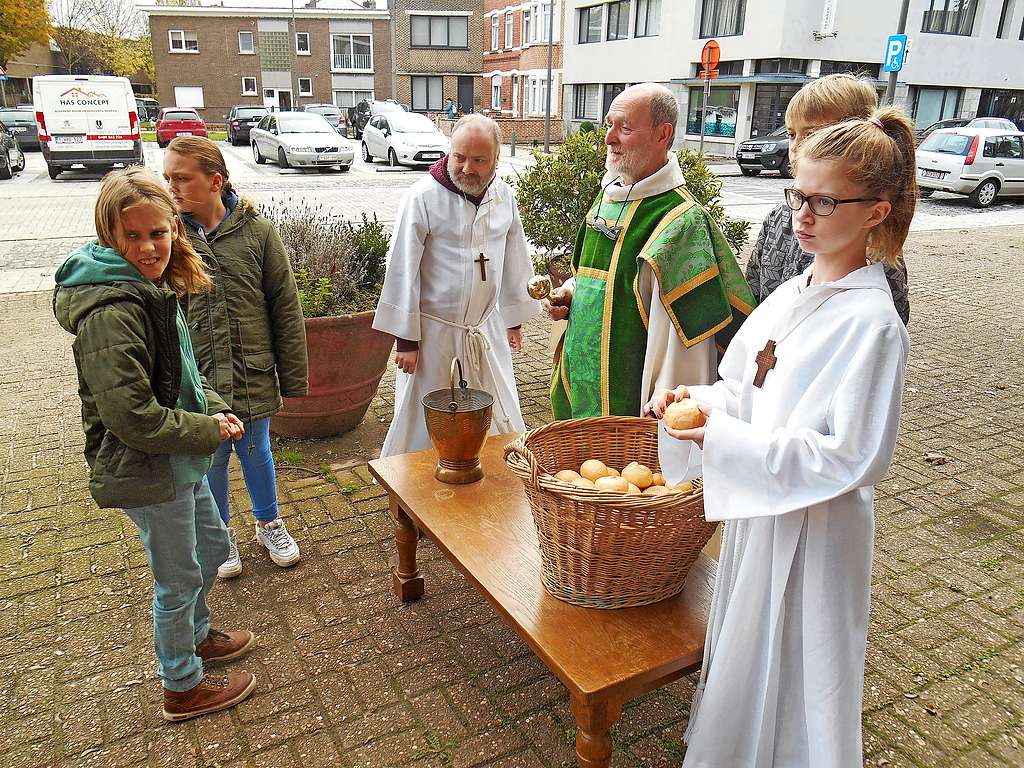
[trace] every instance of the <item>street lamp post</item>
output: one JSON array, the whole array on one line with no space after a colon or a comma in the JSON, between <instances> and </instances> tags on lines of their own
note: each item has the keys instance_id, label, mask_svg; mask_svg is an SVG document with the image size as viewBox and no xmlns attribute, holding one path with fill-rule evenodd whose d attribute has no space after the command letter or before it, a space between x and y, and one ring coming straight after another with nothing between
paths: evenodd
<instances>
[{"instance_id":1,"label":"street lamp post","mask_svg":"<svg viewBox=\"0 0 1024 768\"><path fill-rule=\"evenodd\" d=\"M551 97L552 79L553 33L556 0L550 0L549 6L550 8L547 32L547 51L546 96L545 112L544 135L544 151L546 155L550 150ZM543 9L543 3L540 7Z\"/></svg>"},{"instance_id":2,"label":"street lamp post","mask_svg":"<svg viewBox=\"0 0 1024 768\"><path fill-rule=\"evenodd\" d=\"M294 80L292 84L294 88L292 102L292 110L298 111L300 100L300 93L301 89L300 84L300 66L297 54L297 28L295 12L295 1L291 0L291 40L289 44L290 57Z\"/></svg>"}]
</instances>

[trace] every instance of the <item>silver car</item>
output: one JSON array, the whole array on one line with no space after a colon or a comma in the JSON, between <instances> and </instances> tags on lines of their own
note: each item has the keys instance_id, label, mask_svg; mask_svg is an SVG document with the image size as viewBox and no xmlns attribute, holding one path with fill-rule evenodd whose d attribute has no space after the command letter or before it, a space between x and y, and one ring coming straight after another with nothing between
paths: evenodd
<instances>
[{"instance_id":1,"label":"silver car","mask_svg":"<svg viewBox=\"0 0 1024 768\"><path fill-rule=\"evenodd\" d=\"M363 131L362 142L362 157L365 162L371 162L375 157L386 158L391 166L405 165L410 166L432 164L448 152L450 144L448 139L431 120L421 114L408 112L390 112L374 116L367 124Z\"/></svg>"},{"instance_id":2,"label":"silver car","mask_svg":"<svg viewBox=\"0 0 1024 768\"><path fill-rule=\"evenodd\" d=\"M317 114L301 112L268 113L250 132L250 141L256 163L263 164L269 159L275 161L281 170L292 168L314 167L324 169L338 167L343 171L349 171L354 160L354 150L350 142L340 136L325 118Z\"/></svg>"},{"instance_id":3,"label":"silver car","mask_svg":"<svg viewBox=\"0 0 1024 768\"><path fill-rule=\"evenodd\" d=\"M936 130L921 143L916 152L917 180L924 197L938 190L968 195L973 205L980 208L989 207L999 195L1012 196L1024 195L1024 132L968 127Z\"/></svg>"}]
</instances>

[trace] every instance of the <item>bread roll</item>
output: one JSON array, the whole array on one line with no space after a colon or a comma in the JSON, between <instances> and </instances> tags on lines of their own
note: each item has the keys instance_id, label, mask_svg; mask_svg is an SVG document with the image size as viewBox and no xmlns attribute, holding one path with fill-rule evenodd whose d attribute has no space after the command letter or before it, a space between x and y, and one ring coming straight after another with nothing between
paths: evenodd
<instances>
[{"instance_id":1,"label":"bread roll","mask_svg":"<svg viewBox=\"0 0 1024 768\"><path fill-rule=\"evenodd\" d=\"M642 493L641 489L634 484L629 482L628 489L628 495L639 495Z\"/></svg>"},{"instance_id":2,"label":"bread roll","mask_svg":"<svg viewBox=\"0 0 1024 768\"><path fill-rule=\"evenodd\" d=\"M662 473L658 472L654 472L652 476L652 484L656 486L664 486L666 483L665 479Z\"/></svg>"},{"instance_id":3,"label":"bread roll","mask_svg":"<svg viewBox=\"0 0 1024 768\"><path fill-rule=\"evenodd\" d=\"M642 491L643 495L660 496L669 494L672 492L666 486L660 485L652 485Z\"/></svg>"},{"instance_id":4,"label":"bread roll","mask_svg":"<svg viewBox=\"0 0 1024 768\"><path fill-rule=\"evenodd\" d=\"M581 477L580 474L573 470L562 470L555 475L555 479L563 482L572 483Z\"/></svg>"},{"instance_id":5,"label":"bread roll","mask_svg":"<svg viewBox=\"0 0 1024 768\"><path fill-rule=\"evenodd\" d=\"M620 477L605 476L595 481L596 489L623 493L628 493L629 489L629 484L624 478Z\"/></svg>"},{"instance_id":6,"label":"bread roll","mask_svg":"<svg viewBox=\"0 0 1024 768\"><path fill-rule=\"evenodd\" d=\"M621 476L621 473L613 467L607 467L606 465L606 469L607 475L605 476L616 477Z\"/></svg>"},{"instance_id":7,"label":"bread roll","mask_svg":"<svg viewBox=\"0 0 1024 768\"><path fill-rule=\"evenodd\" d=\"M662 419L667 427L677 430L688 430L697 428L705 425L706 419L694 400L689 398L669 404Z\"/></svg>"},{"instance_id":8,"label":"bread roll","mask_svg":"<svg viewBox=\"0 0 1024 768\"><path fill-rule=\"evenodd\" d=\"M645 466L634 461L622 470L622 477L642 490L653 484L653 474L651 470Z\"/></svg>"},{"instance_id":9,"label":"bread roll","mask_svg":"<svg viewBox=\"0 0 1024 768\"><path fill-rule=\"evenodd\" d=\"M679 484L667 487L670 492L683 494L687 494L693 492L693 487L691 482L684 482Z\"/></svg>"},{"instance_id":10,"label":"bread roll","mask_svg":"<svg viewBox=\"0 0 1024 768\"><path fill-rule=\"evenodd\" d=\"M595 459L584 461L580 469L580 475L584 478L594 481L609 474L608 469L603 462Z\"/></svg>"},{"instance_id":11,"label":"bread roll","mask_svg":"<svg viewBox=\"0 0 1024 768\"><path fill-rule=\"evenodd\" d=\"M595 486L594 482L586 478L581 477L573 481L573 485L580 487L589 488L593 489Z\"/></svg>"}]
</instances>

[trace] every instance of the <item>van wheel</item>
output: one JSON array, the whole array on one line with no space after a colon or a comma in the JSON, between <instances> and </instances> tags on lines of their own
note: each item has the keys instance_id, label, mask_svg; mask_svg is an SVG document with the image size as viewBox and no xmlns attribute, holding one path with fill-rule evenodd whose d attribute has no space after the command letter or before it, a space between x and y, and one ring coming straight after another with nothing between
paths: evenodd
<instances>
[{"instance_id":1,"label":"van wheel","mask_svg":"<svg viewBox=\"0 0 1024 768\"><path fill-rule=\"evenodd\" d=\"M992 205L995 200L999 190L999 184L994 180L990 179L981 183L969 196L970 201L976 208L986 208Z\"/></svg>"},{"instance_id":2,"label":"van wheel","mask_svg":"<svg viewBox=\"0 0 1024 768\"><path fill-rule=\"evenodd\" d=\"M752 177L757 176L761 173L760 169L756 169L746 168L741 167L740 169L742 174L745 176Z\"/></svg>"},{"instance_id":3,"label":"van wheel","mask_svg":"<svg viewBox=\"0 0 1024 768\"><path fill-rule=\"evenodd\" d=\"M262 165L266 163L266 158L262 156L260 151L256 142L255 141L252 143L252 147L254 158L256 163Z\"/></svg>"},{"instance_id":4,"label":"van wheel","mask_svg":"<svg viewBox=\"0 0 1024 768\"><path fill-rule=\"evenodd\" d=\"M56 180L61 173L63 169L58 166L48 164L47 167L49 177L53 180Z\"/></svg>"}]
</instances>

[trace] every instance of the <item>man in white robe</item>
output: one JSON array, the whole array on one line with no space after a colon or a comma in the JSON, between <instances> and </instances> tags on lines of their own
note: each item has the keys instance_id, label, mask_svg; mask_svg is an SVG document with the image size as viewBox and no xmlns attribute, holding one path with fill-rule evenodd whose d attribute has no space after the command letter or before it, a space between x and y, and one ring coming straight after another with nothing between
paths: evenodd
<instances>
[{"instance_id":1,"label":"man in white robe","mask_svg":"<svg viewBox=\"0 0 1024 768\"><path fill-rule=\"evenodd\" d=\"M512 189L495 175L501 138L495 121L476 114L463 117L454 128L450 153L432 167L430 175L413 185L402 199L392 238L385 280L373 327L397 338L395 412L381 452L382 457L429 448L421 398L430 391L449 387L452 358L461 359L469 386L494 395L492 434L525 431L510 352L522 348L521 325L539 313L540 305L527 294L527 284L534 271Z\"/></svg>"}]
</instances>

